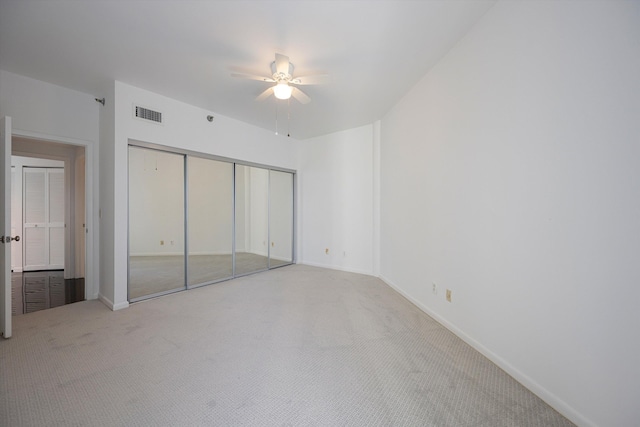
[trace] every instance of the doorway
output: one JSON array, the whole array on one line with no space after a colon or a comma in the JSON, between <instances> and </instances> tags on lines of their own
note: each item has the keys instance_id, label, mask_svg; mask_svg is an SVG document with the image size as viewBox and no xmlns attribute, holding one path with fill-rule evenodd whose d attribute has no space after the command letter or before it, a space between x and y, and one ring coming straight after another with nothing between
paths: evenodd
<instances>
[{"instance_id":1,"label":"doorway","mask_svg":"<svg viewBox=\"0 0 640 427\"><path fill-rule=\"evenodd\" d=\"M11 200L11 234L22 237L20 241L14 242L11 259L12 315L22 314L85 300L85 238L86 234L85 207L85 147L13 136L12 141Z\"/></svg>"}]
</instances>

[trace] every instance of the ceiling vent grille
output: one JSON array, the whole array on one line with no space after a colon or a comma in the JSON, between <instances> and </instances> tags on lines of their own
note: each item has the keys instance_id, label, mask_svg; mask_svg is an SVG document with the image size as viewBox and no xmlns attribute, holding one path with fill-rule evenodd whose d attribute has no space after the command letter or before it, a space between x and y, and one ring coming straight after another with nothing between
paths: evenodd
<instances>
[{"instance_id":1,"label":"ceiling vent grille","mask_svg":"<svg viewBox=\"0 0 640 427\"><path fill-rule=\"evenodd\" d=\"M157 111L135 105L134 108L134 117L142 119L152 121L158 123L162 123L162 113Z\"/></svg>"}]
</instances>

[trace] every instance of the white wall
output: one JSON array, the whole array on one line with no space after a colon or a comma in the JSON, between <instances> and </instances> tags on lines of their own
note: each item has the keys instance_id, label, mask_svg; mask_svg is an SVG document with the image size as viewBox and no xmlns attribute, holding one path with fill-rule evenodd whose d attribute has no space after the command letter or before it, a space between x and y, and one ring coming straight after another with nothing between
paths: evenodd
<instances>
[{"instance_id":1,"label":"white wall","mask_svg":"<svg viewBox=\"0 0 640 427\"><path fill-rule=\"evenodd\" d=\"M98 178L99 104L94 100L94 96L0 70L0 116L12 116L13 136L67 144L84 146L86 150L88 172L86 179L87 210L86 215L87 233L86 237L87 251L89 256L86 274L86 299L96 298L98 294L99 252L99 233L97 232L99 183Z\"/></svg>"},{"instance_id":2,"label":"white wall","mask_svg":"<svg viewBox=\"0 0 640 427\"><path fill-rule=\"evenodd\" d=\"M99 105L91 95L47 83L5 71L0 70L0 115L6 115L12 117L14 131L21 130L33 133L85 141L97 144L98 132L98 111Z\"/></svg>"},{"instance_id":3,"label":"white wall","mask_svg":"<svg viewBox=\"0 0 640 427\"><path fill-rule=\"evenodd\" d=\"M298 244L301 249L299 253L301 263L368 274L373 274L373 125L362 127L315 138L300 142L300 153L298 179L298 205L300 209L298 229Z\"/></svg>"},{"instance_id":4,"label":"white wall","mask_svg":"<svg viewBox=\"0 0 640 427\"><path fill-rule=\"evenodd\" d=\"M105 104L99 111L99 132L100 142L99 147L100 169L100 183L99 222L101 238L99 242L100 250L100 280L99 297L106 305L116 308L126 307L128 303L122 303L119 307L114 307L115 277L115 238L116 232L115 225L115 179L117 174L121 174L126 168L127 162L116 165L115 160L115 113L116 109L115 98L115 83L102 94L105 99ZM120 231L118 235L118 239L126 239Z\"/></svg>"},{"instance_id":5,"label":"white wall","mask_svg":"<svg viewBox=\"0 0 640 427\"><path fill-rule=\"evenodd\" d=\"M107 105L113 103L114 133L110 135L109 125L101 130L101 158L105 187L102 202L103 207L113 207L113 211L102 212L103 231L102 238L109 240L102 245L103 255L107 260L113 259L113 268L105 268L101 284L101 299L108 305L115 309L127 307L127 175L126 170L128 141L133 140L156 144L284 168L296 169L296 140L284 137L244 123L214 114L215 118L211 124L206 118L211 112L150 92L119 82L115 82L113 95L107 96ZM164 123L160 125L132 117L134 104L139 105L162 112ZM110 121L109 113L105 113L105 124Z\"/></svg>"},{"instance_id":6,"label":"white wall","mask_svg":"<svg viewBox=\"0 0 640 427\"><path fill-rule=\"evenodd\" d=\"M470 32L381 122L381 273L384 279L472 344L579 425L636 425L640 417L640 343L638 339L640 288L640 167L640 2L499 2ZM452 303L445 302L445 289L452 289Z\"/></svg>"}]
</instances>

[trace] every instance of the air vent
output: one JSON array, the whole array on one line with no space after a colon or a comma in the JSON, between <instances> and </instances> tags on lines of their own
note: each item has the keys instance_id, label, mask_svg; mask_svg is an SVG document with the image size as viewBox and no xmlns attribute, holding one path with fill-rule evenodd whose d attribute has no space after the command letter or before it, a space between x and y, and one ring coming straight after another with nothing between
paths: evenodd
<instances>
[{"instance_id":1,"label":"air vent","mask_svg":"<svg viewBox=\"0 0 640 427\"><path fill-rule=\"evenodd\" d=\"M134 116L141 119L152 121L158 123L162 123L162 114L163 113L139 106L134 106Z\"/></svg>"}]
</instances>

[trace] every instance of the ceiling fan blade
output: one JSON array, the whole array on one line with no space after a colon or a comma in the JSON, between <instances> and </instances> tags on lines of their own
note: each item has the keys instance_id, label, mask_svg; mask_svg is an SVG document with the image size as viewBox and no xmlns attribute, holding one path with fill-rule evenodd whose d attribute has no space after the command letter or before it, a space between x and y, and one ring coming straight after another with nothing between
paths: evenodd
<instances>
[{"instance_id":1,"label":"ceiling fan blade","mask_svg":"<svg viewBox=\"0 0 640 427\"><path fill-rule=\"evenodd\" d=\"M289 57L286 56L281 54L276 53L275 55L276 71L277 73L281 73L285 75L289 74Z\"/></svg>"},{"instance_id":2,"label":"ceiling fan blade","mask_svg":"<svg viewBox=\"0 0 640 427\"><path fill-rule=\"evenodd\" d=\"M293 79L289 82L298 85L305 85L324 84L330 82L330 78L329 74L317 74L319 75L300 76Z\"/></svg>"},{"instance_id":3,"label":"ceiling fan blade","mask_svg":"<svg viewBox=\"0 0 640 427\"><path fill-rule=\"evenodd\" d=\"M261 81L273 83L276 81L272 79L273 78L254 75L244 74L234 73L230 75L233 77L247 79Z\"/></svg>"},{"instance_id":4,"label":"ceiling fan blade","mask_svg":"<svg viewBox=\"0 0 640 427\"><path fill-rule=\"evenodd\" d=\"M272 93L273 95L273 87L269 87L269 88L262 92L256 99L258 101L262 101L269 97Z\"/></svg>"},{"instance_id":5,"label":"ceiling fan blade","mask_svg":"<svg viewBox=\"0 0 640 427\"><path fill-rule=\"evenodd\" d=\"M301 103L304 104L308 104L311 100L311 98L301 90L293 86L292 91L292 96Z\"/></svg>"}]
</instances>

